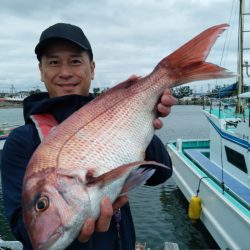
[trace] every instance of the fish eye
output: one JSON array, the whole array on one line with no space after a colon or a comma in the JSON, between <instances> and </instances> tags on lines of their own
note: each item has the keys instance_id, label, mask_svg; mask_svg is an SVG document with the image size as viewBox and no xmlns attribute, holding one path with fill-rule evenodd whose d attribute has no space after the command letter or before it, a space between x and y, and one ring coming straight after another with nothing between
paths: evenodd
<instances>
[{"instance_id":1,"label":"fish eye","mask_svg":"<svg viewBox=\"0 0 250 250\"><path fill-rule=\"evenodd\" d=\"M44 196L42 197L41 197L36 201L35 206L35 210L38 212L42 212L46 210L49 206L49 201L48 197Z\"/></svg>"}]
</instances>

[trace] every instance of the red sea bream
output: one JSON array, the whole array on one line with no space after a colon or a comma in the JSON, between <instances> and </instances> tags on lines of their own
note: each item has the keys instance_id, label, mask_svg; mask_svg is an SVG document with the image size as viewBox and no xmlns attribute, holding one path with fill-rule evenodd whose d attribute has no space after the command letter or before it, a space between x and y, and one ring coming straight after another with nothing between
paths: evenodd
<instances>
[{"instance_id":1,"label":"red sea bream","mask_svg":"<svg viewBox=\"0 0 250 250\"><path fill-rule=\"evenodd\" d=\"M76 238L86 218L91 217L97 218L99 214L99 203L103 197L108 196L113 202L121 193L126 192L135 186L135 182L142 183L153 174L153 170L143 171L137 167L144 163L145 151L154 134L153 120L156 116L156 106L164 89L174 87L188 82L207 79L231 77L231 73L216 65L204 61L219 35L228 27L225 23L206 30L161 61L150 74L142 78L132 78L117 85L76 112L50 132L34 153L28 165L25 175L23 187L23 205L24 221L33 245L34 249L64 249Z\"/></svg>"}]
</instances>

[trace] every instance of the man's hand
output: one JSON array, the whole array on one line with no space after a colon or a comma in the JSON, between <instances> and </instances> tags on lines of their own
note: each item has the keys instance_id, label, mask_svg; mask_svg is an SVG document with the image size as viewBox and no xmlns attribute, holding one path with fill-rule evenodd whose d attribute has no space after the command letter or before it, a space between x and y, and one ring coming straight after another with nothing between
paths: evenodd
<instances>
[{"instance_id":1,"label":"man's hand","mask_svg":"<svg viewBox=\"0 0 250 250\"><path fill-rule=\"evenodd\" d=\"M160 101L157 106L157 110L159 114L159 116L164 117L165 117L169 114L171 110L171 106L175 104L175 99L172 95L170 89L165 89L162 96L161 97ZM163 124L161 120L158 118L156 118L153 122L155 129L159 129L162 128Z\"/></svg>"},{"instance_id":2,"label":"man's hand","mask_svg":"<svg viewBox=\"0 0 250 250\"><path fill-rule=\"evenodd\" d=\"M113 205L112 204L109 198L105 197L101 202L100 207L100 215L98 219L96 221L92 218L88 218L85 222L78 237L78 240L83 243L88 241L94 232L94 231L101 232L106 232L109 228L112 216L114 213L116 211L128 202L128 197L125 195L120 197L115 201Z\"/></svg>"}]
</instances>

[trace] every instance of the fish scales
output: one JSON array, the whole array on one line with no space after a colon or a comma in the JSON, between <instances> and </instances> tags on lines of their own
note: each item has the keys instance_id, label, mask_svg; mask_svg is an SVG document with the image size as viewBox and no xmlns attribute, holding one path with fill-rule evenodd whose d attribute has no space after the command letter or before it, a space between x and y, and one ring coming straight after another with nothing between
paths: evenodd
<instances>
[{"instance_id":1,"label":"fish scales","mask_svg":"<svg viewBox=\"0 0 250 250\"><path fill-rule=\"evenodd\" d=\"M163 89L164 85L160 88L153 85L145 90L143 82L147 82L147 79L141 79L134 92L128 88L126 98L118 94L117 103L103 112L103 107L102 103L107 101L103 98L100 107L101 111L96 110L99 115L89 122L87 118L86 126L83 121L87 116L84 109L78 114L74 115L68 119L66 126L71 126L70 130L66 135L64 126L58 126L57 130L52 133L44 142L40 148L36 152L42 159L46 159L46 164L40 165L41 170L51 167L66 168L81 167L90 168L102 166L100 173L104 172L122 164L144 159L145 150L153 135L154 131L152 125L152 121L155 116L154 109L156 101ZM118 157L116 153L119 149L121 152ZM53 159L54 164L48 165L47 162L52 162ZM157 95L151 95L157 90ZM154 82L153 76L150 81ZM85 148L82 151L78 148ZM148 137L144 136L148 133ZM139 153L140 157L136 157ZM82 117L80 121L79 116ZM38 166L36 163L34 167Z\"/></svg>"},{"instance_id":2,"label":"fish scales","mask_svg":"<svg viewBox=\"0 0 250 250\"><path fill-rule=\"evenodd\" d=\"M113 109L104 113L83 128L70 140L64 145L61 151L60 159L68 158L67 163L76 162L76 167L84 167L89 166L100 167L102 173L115 167L133 161L144 159L144 153L147 146L153 135L152 119L148 119L148 108L139 97L134 96L133 98L128 98L125 102L121 102ZM77 150L72 154L67 154L68 149L73 148L84 148L84 159L82 159L82 151ZM133 109L136 103L137 104L138 110ZM110 113L115 113L116 116L111 117ZM58 166L67 168L68 165L63 166L60 164ZM119 155L115 152L122 151ZM153 111L150 116L154 116ZM148 134L147 138L144 134ZM75 147L76 144L79 147ZM117 115L119 119L116 118Z\"/></svg>"}]
</instances>

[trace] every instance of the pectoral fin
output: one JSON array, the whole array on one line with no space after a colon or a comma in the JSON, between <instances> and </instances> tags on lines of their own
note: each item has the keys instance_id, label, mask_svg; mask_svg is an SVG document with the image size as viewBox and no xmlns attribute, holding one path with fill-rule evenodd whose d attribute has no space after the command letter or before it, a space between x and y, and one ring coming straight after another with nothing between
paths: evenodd
<instances>
[{"instance_id":1,"label":"pectoral fin","mask_svg":"<svg viewBox=\"0 0 250 250\"><path fill-rule=\"evenodd\" d=\"M97 177L88 178L87 185L98 185L102 187L111 182L118 179L118 178L122 177L122 175L130 173L122 189L122 194L126 193L136 187L140 185L142 185L152 176L155 171L154 169L141 168L141 166L139 169L139 166L146 165L154 165L159 166L165 168L170 168L165 165L154 161L136 161L138 162L134 162L120 166L115 169L101 175Z\"/></svg>"},{"instance_id":2,"label":"pectoral fin","mask_svg":"<svg viewBox=\"0 0 250 250\"><path fill-rule=\"evenodd\" d=\"M132 171L128 177L121 191L120 197L121 196L127 194L129 191L137 187L144 185L149 178L154 174L155 170L156 169L139 168L132 170Z\"/></svg>"}]
</instances>

